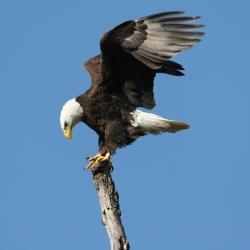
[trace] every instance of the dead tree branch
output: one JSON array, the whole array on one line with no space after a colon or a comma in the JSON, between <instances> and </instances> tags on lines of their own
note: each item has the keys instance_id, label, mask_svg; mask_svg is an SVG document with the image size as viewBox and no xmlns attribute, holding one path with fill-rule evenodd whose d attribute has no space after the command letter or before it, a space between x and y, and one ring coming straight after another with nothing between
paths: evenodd
<instances>
[{"instance_id":1,"label":"dead tree branch","mask_svg":"<svg viewBox=\"0 0 250 250\"><path fill-rule=\"evenodd\" d=\"M115 189L115 185L112 179L111 172L113 168L111 163L107 162L97 167L91 169L93 176L93 180L97 192L102 213L102 222L104 226L105 224L106 229L110 242L111 250L129 250L129 243L127 239L121 219L121 214L119 202L119 195Z\"/></svg>"}]
</instances>

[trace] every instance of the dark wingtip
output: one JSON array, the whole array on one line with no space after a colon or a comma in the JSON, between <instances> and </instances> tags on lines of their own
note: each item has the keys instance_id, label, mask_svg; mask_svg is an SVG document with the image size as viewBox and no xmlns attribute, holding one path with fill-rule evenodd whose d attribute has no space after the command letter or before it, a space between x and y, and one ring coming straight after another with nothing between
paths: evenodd
<instances>
[{"instance_id":1,"label":"dark wingtip","mask_svg":"<svg viewBox=\"0 0 250 250\"><path fill-rule=\"evenodd\" d=\"M146 16L143 17L138 20L140 20L160 18L164 16L166 17L169 16L176 16L181 15L186 13L183 11L170 11L168 12L162 12Z\"/></svg>"},{"instance_id":2,"label":"dark wingtip","mask_svg":"<svg viewBox=\"0 0 250 250\"><path fill-rule=\"evenodd\" d=\"M183 72L179 71L177 72L179 73L174 75L177 76L185 76L185 74Z\"/></svg>"},{"instance_id":3,"label":"dark wingtip","mask_svg":"<svg viewBox=\"0 0 250 250\"><path fill-rule=\"evenodd\" d=\"M207 25L200 24L195 26L197 26L197 28L205 28L206 26Z\"/></svg>"},{"instance_id":4,"label":"dark wingtip","mask_svg":"<svg viewBox=\"0 0 250 250\"><path fill-rule=\"evenodd\" d=\"M164 73L175 76L183 76L185 75L184 72L180 71L179 70L166 67L162 67L158 72L160 73Z\"/></svg>"},{"instance_id":5,"label":"dark wingtip","mask_svg":"<svg viewBox=\"0 0 250 250\"><path fill-rule=\"evenodd\" d=\"M164 63L163 67L160 68L158 72L160 73L164 73L169 74L175 76L183 76L185 75L184 72L181 71L185 69L179 64L173 61L169 60Z\"/></svg>"},{"instance_id":6,"label":"dark wingtip","mask_svg":"<svg viewBox=\"0 0 250 250\"><path fill-rule=\"evenodd\" d=\"M192 20L197 20L201 18L201 16L191 16L190 18L194 19Z\"/></svg>"}]
</instances>

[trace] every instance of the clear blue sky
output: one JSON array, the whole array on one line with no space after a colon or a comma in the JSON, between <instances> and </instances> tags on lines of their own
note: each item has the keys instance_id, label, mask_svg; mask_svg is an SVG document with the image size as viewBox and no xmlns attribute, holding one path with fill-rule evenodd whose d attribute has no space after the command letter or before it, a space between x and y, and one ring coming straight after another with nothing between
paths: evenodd
<instances>
[{"instance_id":1,"label":"clear blue sky","mask_svg":"<svg viewBox=\"0 0 250 250\"><path fill-rule=\"evenodd\" d=\"M172 10L184 10L191 15L202 15L201 23L206 25L206 35L200 44L175 59L186 67L186 76L181 78L161 75L157 77L155 90L157 105L153 112L169 118L182 120L191 124L191 129L182 133L143 137L125 149L120 150L113 159L115 170L113 174L120 196L122 215L131 249L212 250L245 250L250 249L250 108L249 50L250 38L249 28L250 18L249 13L250 1L205 1L189 0L163 1L159 0L149 1L95 1L58 1L17 1L12 0L0 2L0 24L1 28L0 65L1 154L0 163L0 250L56 250L109 249L109 243L101 219L99 206L90 173L83 171L86 156L95 154L97 150L97 135L83 124L75 128L73 141L69 141L64 138L59 126L59 115L61 107L65 101L85 91L89 86L89 77L82 69L82 62L99 52L99 38L110 28L124 21L157 12Z\"/></svg>"}]
</instances>

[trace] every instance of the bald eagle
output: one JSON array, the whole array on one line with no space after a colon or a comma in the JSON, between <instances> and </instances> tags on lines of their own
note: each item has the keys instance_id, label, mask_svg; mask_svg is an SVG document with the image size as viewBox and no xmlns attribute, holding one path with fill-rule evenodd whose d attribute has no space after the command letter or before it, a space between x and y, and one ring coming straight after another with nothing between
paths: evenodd
<instances>
[{"instance_id":1,"label":"bald eagle","mask_svg":"<svg viewBox=\"0 0 250 250\"><path fill-rule=\"evenodd\" d=\"M85 93L74 98L66 102L62 109L60 117L60 124L66 138L72 138L72 130L75 125L80 122L84 122L99 135L99 151L97 155L89 158L90 162L99 163L105 161L109 161L118 148L124 147L133 142L139 137L148 134L159 134L165 132L169 132L174 133L189 127L186 123L167 119L154 114L142 111L137 108L142 107L151 110L155 105L153 89L155 75L158 73L164 73L176 76L183 76L183 67L170 59L177 54L191 47L200 41L200 37L205 33L197 31L204 26L193 22L200 18L196 16L185 16L183 12L177 11L159 13L133 20L127 21L117 26L103 35L100 42L101 53L85 62L84 66L91 78L91 87Z\"/></svg>"}]
</instances>

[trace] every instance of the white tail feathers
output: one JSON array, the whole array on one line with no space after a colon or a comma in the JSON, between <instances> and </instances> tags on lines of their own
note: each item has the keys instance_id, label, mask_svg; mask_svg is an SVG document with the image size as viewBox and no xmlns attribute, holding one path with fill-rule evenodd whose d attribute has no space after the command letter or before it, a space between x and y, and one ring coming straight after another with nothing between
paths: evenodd
<instances>
[{"instance_id":1,"label":"white tail feathers","mask_svg":"<svg viewBox=\"0 0 250 250\"><path fill-rule=\"evenodd\" d=\"M169 120L154 114L145 112L139 110L135 110L132 114L132 118L131 123L132 126L140 128L142 131L146 133L157 134L165 132L169 132L174 133L184 129L190 128L188 127L190 126L182 122L171 120Z\"/></svg>"}]
</instances>

